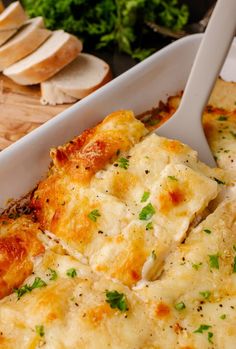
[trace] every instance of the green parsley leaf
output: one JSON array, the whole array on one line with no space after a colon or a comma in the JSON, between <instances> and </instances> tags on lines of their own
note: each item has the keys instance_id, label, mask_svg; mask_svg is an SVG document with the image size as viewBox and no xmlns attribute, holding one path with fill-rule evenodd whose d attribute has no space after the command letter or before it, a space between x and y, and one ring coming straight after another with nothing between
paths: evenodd
<instances>
[{"instance_id":1,"label":"green parsley leaf","mask_svg":"<svg viewBox=\"0 0 236 349\"><path fill-rule=\"evenodd\" d=\"M228 117L224 115L220 115L218 119L216 120L220 121L224 121L228 120Z\"/></svg>"},{"instance_id":2,"label":"green parsley leaf","mask_svg":"<svg viewBox=\"0 0 236 349\"><path fill-rule=\"evenodd\" d=\"M30 286L31 290L35 289L36 288L41 288L47 286L47 285L40 277L36 277L32 285Z\"/></svg>"},{"instance_id":3,"label":"green parsley leaf","mask_svg":"<svg viewBox=\"0 0 236 349\"><path fill-rule=\"evenodd\" d=\"M225 185L226 183L222 181L215 177L214 176L214 180L219 184Z\"/></svg>"},{"instance_id":4,"label":"green parsley leaf","mask_svg":"<svg viewBox=\"0 0 236 349\"><path fill-rule=\"evenodd\" d=\"M200 325L198 329L197 329L192 333L203 333L203 332L208 330L208 329L212 327L211 325L201 324L203 325Z\"/></svg>"},{"instance_id":5,"label":"green parsley leaf","mask_svg":"<svg viewBox=\"0 0 236 349\"><path fill-rule=\"evenodd\" d=\"M175 181L179 181L178 180L175 176L168 176L168 179Z\"/></svg>"},{"instance_id":6,"label":"green parsley leaf","mask_svg":"<svg viewBox=\"0 0 236 349\"><path fill-rule=\"evenodd\" d=\"M208 342L212 344L213 344L212 337L213 339L213 333L212 332L208 332Z\"/></svg>"},{"instance_id":7,"label":"green parsley leaf","mask_svg":"<svg viewBox=\"0 0 236 349\"><path fill-rule=\"evenodd\" d=\"M233 273L236 273L236 255L234 258L233 269Z\"/></svg>"},{"instance_id":8,"label":"green parsley leaf","mask_svg":"<svg viewBox=\"0 0 236 349\"><path fill-rule=\"evenodd\" d=\"M116 308L123 312L128 310L127 299L124 293L119 293L117 290L111 291L106 290L106 301L110 306L112 309Z\"/></svg>"},{"instance_id":9,"label":"green parsley leaf","mask_svg":"<svg viewBox=\"0 0 236 349\"><path fill-rule=\"evenodd\" d=\"M150 192L147 192L145 191L142 196L141 200L141 204L142 202L146 202L148 199L150 195Z\"/></svg>"},{"instance_id":10,"label":"green parsley leaf","mask_svg":"<svg viewBox=\"0 0 236 349\"><path fill-rule=\"evenodd\" d=\"M17 295L18 299L19 300L24 294L29 293L34 289L37 288L41 288L47 286L47 285L40 277L36 277L32 285L28 285L26 284L21 287L22 288L14 289L14 291Z\"/></svg>"},{"instance_id":11,"label":"green parsley leaf","mask_svg":"<svg viewBox=\"0 0 236 349\"><path fill-rule=\"evenodd\" d=\"M186 308L186 304L185 306L184 302L180 302L176 304L175 305L175 309L179 311L180 311Z\"/></svg>"},{"instance_id":12,"label":"green parsley leaf","mask_svg":"<svg viewBox=\"0 0 236 349\"><path fill-rule=\"evenodd\" d=\"M236 253L236 245L233 245L233 249Z\"/></svg>"},{"instance_id":13,"label":"green parsley leaf","mask_svg":"<svg viewBox=\"0 0 236 349\"><path fill-rule=\"evenodd\" d=\"M155 260L156 260L157 256L156 257L156 253L154 249L151 254L152 259Z\"/></svg>"},{"instance_id":14,"label":"green parsley leaf","mask_svg":"<svg viewBox=\"0 0 236 349\"><path fill-rule=\"evenodd\" d=\"M153 229L153 224L154 223L150 222L146 225L146 230L153 230L154 228Z\"/></svg>"},{"instance_id":15,"label":"green parsley leaf","mask_svg":"<svg viewBox=\"0 0 236 349\"><path fill-rule=\"evenodd\" d=\"M36 332L40 337L44 337L45 334L44 330L44 326L42 325L36 325L35 328Z\"/></svg>"},{"instance_id":16,"label":"green parsley leaf","mask_svg":"<svg viewBox=\"0 0 236 349\"><path fill-rule=\"evenodd\" d=\"M99 217L102 215L100 214L98 209L96 209L92 210L88 215L88 218L94 222L96 222L98 217Z\"/></svg>"},{"instance_id":17,"label":"green parsley leaf","mask_svg":"<svg viewBox=\"0 0 236 349\"><path fill-rule=\"evenodd\" d=\"M127 158L121 157L122 158L118 159L118 163L119 167L124 169L128 169L129 165L129 160Z\"/></svg>"},{"instance_id":18,"label":"green parsley leaf","mask_svg":"<svg viewBox=\"0 0 236 349\"><path fill-rule=\"evenodd\" d=\"M211 230L209 229L204 229L203 231L208 234L211 234Z\"/></svg>"},{"instance_id":19,"label":"green parsley leaf","mask_svg":"<svg viewBox=\"0 0 236 349\"><path fill-rule=\"evenodd\" d=\"M226 318L226 314L222 314L220 317L220 319L224 320Z\"/></svg>"},{"instance_id":20,"label":"green parsley leaf","mask_svg":"<svg viewBox=\"0 0 236 349\"><path fill-rule=\"evenodd\" d=\"M156 211L155 210L151 203L150 203L144 207L143 208L139 214L139 219L142 220L148 220L154 215Z\"/></svg>"},{"instance_id":21,"label":"green parsley leaf","mask_svg":"<svg viewBox=\"0 0 236 349\"><path fill-rule=\"evenodd\" d=\"M209 291L202 291L204 292L199 292L199 294L203 296L205 299L209 299L209 298L211 294L211 292Z\"/></svg>"},{"instance_id":22,"label":"green parsley leaf","mask_svg":"<svg viewBox=\"0 0 236 349\"><path fill-rule=\"evenodd\" d=\"M202 262L201 262L197 264L192 263L192 267L196 270L200 270L198 269L202 266Z\"/></svg>"},{"instance_id":23,"label":"green parsley leaf","mask_svg":"<svg viewBox=\"0 0 236 349\"><path fill-rule=\"evenodd\" d=\"M76 269L75 268L71 268L66 271L66 275L72 278L76 277L77 275Z\"/></svg>"},{"instance_id":24,"label":"green parsley leaf","mask_svg":"<svg viewBox=\"0 0 236 349\"><path fill-rule=\"evenodd\" d=\"M215 269L219 269L219 254L214 254L216 255L208 255L209 257L210 267Z\"/></svg>"},{"instance_id":25,"label":"green parsley leaf","mask_svg":"<svg viewBox=\"0 0 236 349\"><path fill-rule=\"evenodd\" d=\"M53 269L49 268L49 270L51 274L50 278L48 279L51 280L56 280L58 276L56 271Z\"/></svg>"},{"instance_id":26,"label":"green parsley leaf","mask_svg":"<svg viewBox=\"0 0 236 349\"><path fill-rule=\"evenodd\" d=\"M14 292L17 294L18 300L25 294L29 292L31 292L30 286L29 286L27 284L23 285L21 288L15 289L14 288Z\"/></svg>"}]
</instances>

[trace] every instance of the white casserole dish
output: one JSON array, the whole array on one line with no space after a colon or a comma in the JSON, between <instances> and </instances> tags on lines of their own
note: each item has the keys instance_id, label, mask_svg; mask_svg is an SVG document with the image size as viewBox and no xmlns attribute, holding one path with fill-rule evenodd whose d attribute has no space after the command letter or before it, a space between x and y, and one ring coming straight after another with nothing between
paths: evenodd
<instances>
[{"instance_id":1,"label":"white casserole dish","mask_svg":"<svg viewBox=\"0 0 236 349\"><path fill-rule=\"evenodd\" d=\"M132 109L137 115L157 105L160 100L166 100L168 95L172 95L183 89L190 71L192 63L203 34L195 34L179 40L159 51L95 92L18 141L0 153L0 207L4 208L9 198L17 199L29 192L46 173L50 161L49 154L50 148L64 143L76 135L80 134L83 130L96 124L112 111L125 108ZM236 81L236 39L235 39L221 73L222 78L231 81Z\"/></svg>"}]
</instances>

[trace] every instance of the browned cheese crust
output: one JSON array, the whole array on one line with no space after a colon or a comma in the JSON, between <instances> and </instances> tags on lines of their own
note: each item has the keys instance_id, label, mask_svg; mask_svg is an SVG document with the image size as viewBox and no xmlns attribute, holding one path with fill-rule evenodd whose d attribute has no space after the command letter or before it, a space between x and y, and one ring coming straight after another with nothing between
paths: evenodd
<instances>
[{"instance_id":1,"label":"browned cheese crust","mask_svg":"<svg viewBox=\"0 0 236 349\"><path fill-rule=\"evenodd\" d=\"M32 258L44 253L44 247L37 237L39 232L38 223L33 223L31 219L25 216L20 217L15 220L7 217L2 216L0 219L0 298L12 293L13 289L21 285L24 280L33 272L33 263Z\"/></svg>"}]
</instances>

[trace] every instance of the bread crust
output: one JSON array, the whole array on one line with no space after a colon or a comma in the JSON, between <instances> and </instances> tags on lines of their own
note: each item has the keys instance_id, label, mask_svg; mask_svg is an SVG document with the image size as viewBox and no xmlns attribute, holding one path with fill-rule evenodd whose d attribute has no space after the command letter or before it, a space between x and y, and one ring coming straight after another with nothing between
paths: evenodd
<instances>
[{"instance_id":1,"label":"bread crust","mask_svg":"<svg viewBox=\"0 0 236 349\"><path fill-rule=\"evenodd\" d=\"M12 29L18 29L28 18L28 17L23 8L20 4L18 1L16 6L13 2L11 5L12 9L6 16L5 14L7 10L7 9L1 13L0 18L0 32L1 30Z\"/></svg>"}]
</instances>

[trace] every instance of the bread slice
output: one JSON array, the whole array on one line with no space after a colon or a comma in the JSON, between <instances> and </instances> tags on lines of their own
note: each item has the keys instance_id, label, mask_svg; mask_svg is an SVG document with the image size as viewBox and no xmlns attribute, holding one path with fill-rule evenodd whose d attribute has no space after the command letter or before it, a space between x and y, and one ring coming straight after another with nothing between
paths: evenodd
<instances>
[{"instance_id":1,"label":"bread slice","mask_svg":"<svg viewBox=\"0 0 236 349\"><path fill-rule=\"evenodd\" d=\"M10 39L4 45L0 47L0 72L12 64L16 62L30 54L38 48L51 34L51 31L44 28L44 23L42 17L37 17L27 21L25 25Z\"/></svg>"},{"instance_id":2,"label":"bread slice","mask_svg":"<svg viewBox=\"0 0 236 349\"><path fill-rule=\"evenodd\" d=\"M77 101L77 99L66 94L55 86L49 81L41 82L41 96L40 103L43 105L47 105L47 104L51 105L64 104L73 103Z\"/></svg>"},{"instance_id":3,"label":"bread slice","mask_svg":"<svg viewBox=\"0 0 236 349\"><path fill-rule=\"evenodd\" d=\"M14 2L6 8L0 15L0 45L1 45L7 41L10 37L14 35L17 31L24 23L28 18L23 8L19 2Z\"/></svg>"},{"instance_id":4,"label":"bread slice","mask_svg":"<svg viewBox=\"0 0 236 349\"><path fill-rule=\"evenodd\" d=\"M108 64L102 60L90 54L81 53L76 59L49 80L46 82L41 84L42 101L47 101L47 103L52 104L57 103L50 97L54 96L50 94L49 83L55 91L55 86L59 92L59 90L63 92L67 95L71 96L77 99L81 99L88 95L92 92L98 88L103 85L111 79L111 74L110 69Z\"/></svg>"},{"instance_id":5,"label":"bread slice","mask_svg":"<svg viewBox=\"0 0 236 349\"><path fill-rule=\"evenodd\" d=\"M39 83L46 80L55 74L74 59L75 59L82 49L82 44L80 40L74 36L67 33L62 30L59 30L52 33L51 37L38 48L38 49L28 56L12 65L4 70L3 73L17 83L21 85L30 85Z\"/></svg>"}]
</instances>

